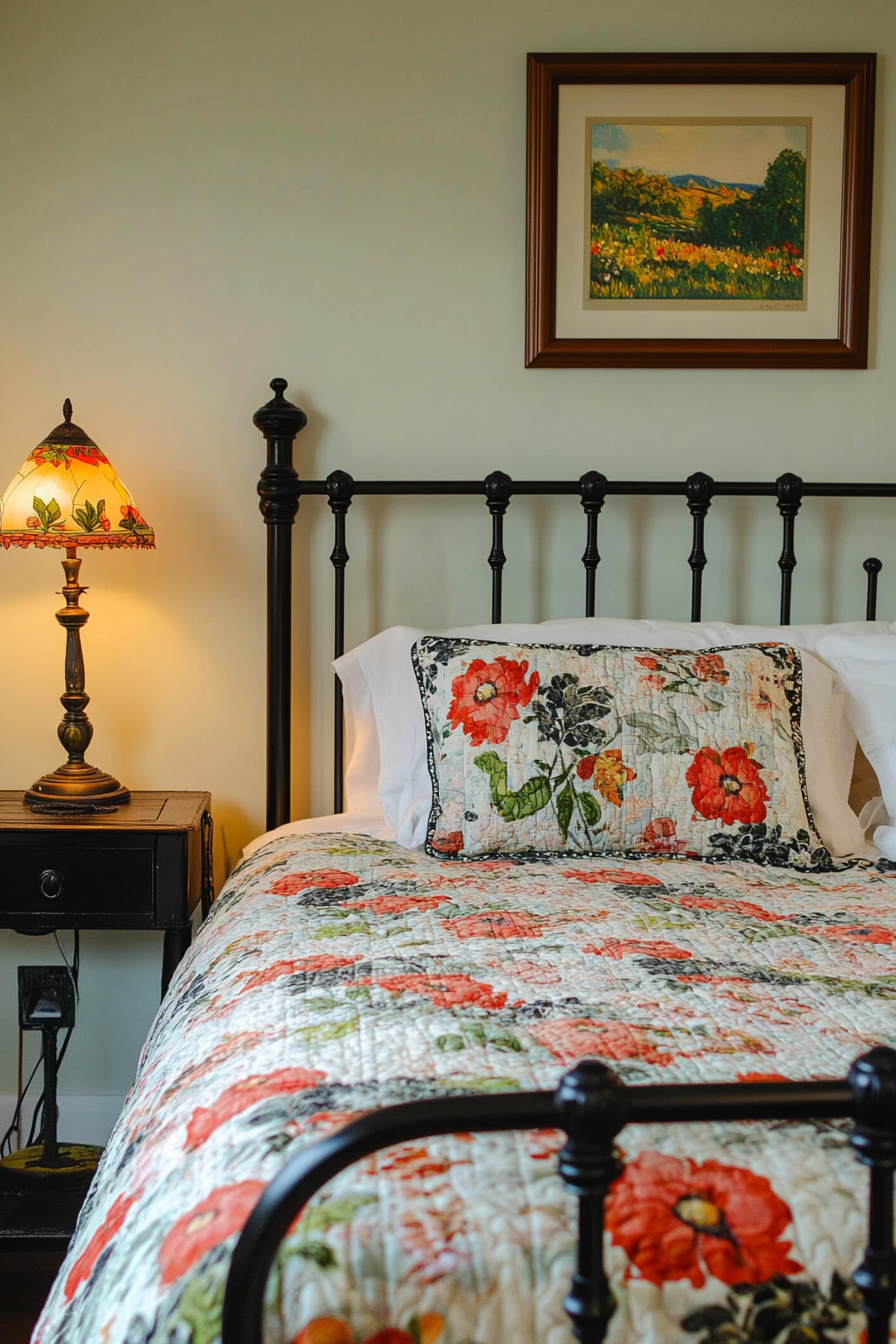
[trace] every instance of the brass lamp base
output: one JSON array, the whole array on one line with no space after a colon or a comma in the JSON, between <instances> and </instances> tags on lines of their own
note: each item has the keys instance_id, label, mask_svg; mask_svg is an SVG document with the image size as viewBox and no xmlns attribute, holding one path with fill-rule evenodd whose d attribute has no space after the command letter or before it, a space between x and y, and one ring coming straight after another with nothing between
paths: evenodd
<instances>
[{"instance_id":1,"label":"brass lamp base","mask_svg":"<svg viewBox=\"0 0 896 1344\"><path fill-rule=\"evenodd\" d=\"M86 714L89 697L85 691L84 665L79 632L88 619L88 613L79 604L79 598L86 590L79 582L80 560L75 543L66 546L66 559L62 562L66 580L62 592L67 604L55 616L66 631L65 692L61 699L65 714L58 728L59 741L68 754L67 762L54 771L41 777L24 795L24 803L50 811L86 811L93 807L110 810L130 801L130 792L112 776L88 764L84 758L93 736L93 728Z\"/></svg>"},{"instance_id":2,"label":"brass lamp base","mask_svg":"<svg viewBox=\"0 0 896 1344\"><path fill-rule=\"evenodd\" d=\"M130 801L130 791L110 775L84 762L69 762L36 781L24 795L25 804L46 803L69 806L74 810L93 804L102 804L108 806L119 806Z\"/></svg>"}]
</instances>

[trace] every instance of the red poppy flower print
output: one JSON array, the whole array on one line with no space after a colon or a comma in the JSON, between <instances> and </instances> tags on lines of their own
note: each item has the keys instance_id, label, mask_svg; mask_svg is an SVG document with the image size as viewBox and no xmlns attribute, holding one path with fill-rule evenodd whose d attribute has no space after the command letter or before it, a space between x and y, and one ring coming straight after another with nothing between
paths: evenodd
<instances>
[{"instance_id":1,"label":"red poppy flower print","mask_svg":"<svg viewBox=\"0 0 896 1344\"><path fill-rule=\"evenodd\" d=\"M635 656L635 662L641 666L651 671L656 671L660 666L658 660L651 656Z\"/></svg>"},{"instance_id":2,"label":"red poppy flower print","mask_svg":"<svg viewBox=\"0 0 896 1344\"><path fill-rule=\"evenodd\" d=\"M676 824L673 819L666 817L658 817L651 820L645 827L640 840L641 844L658 853L679 853L686 847L686 842L678 841Z\"/></svg>"},{"instance_id":3,"label":"red poppy flower print","mask_svg":"<svg viewBox=\"0 0 896 1344\"><path fill-rule=\"evenodd\" d=\"M723 912L729 912L768 923L785 921L787 916L774 913L752 902L733 899L685 895L676 902L683 907L690 909L700 909Z\"/></svg>"},{"instance_id":4,"label":"red poppy flower print","mask_svg":"<svg viewBox=\"0 0 896 1344\"><path fill-rule=\"evenodd\" d=\"M540 677L536 670L526 682L528 660L518 662L498 656L492 664L480 659L474 660L466 671L452 681L452 698L447 716L453 730L461 726L474 747L487 742L496 745L505 742L512 722L519 718L518 708L526 708L539 685Z\"/></svg>"},{"instance_id":5,"label":"red poppy flower print","mask_svg":"<svg viewBox=\"0 0 896 1344\"><path fill-rule=\"evenodd\" d=\"M354 1344L354 1337L353 1333L347 1324L332 1317L318 1317L308 1323L293 1340L293 1344Z\"/></svg>"},{"instance_id":6,"label":"red poppy flower print","mask_svg":"<svg viewBox=\"0 0 896 1344\"><path fill-rule=\"evenodd\" d=\"M893 945L896 941L896 932L879 925L830 925L814 928L807 931L820 936L847 942L854 942L884 945Z\"/></svg>"},{"instance_id":7,"label":"red poppy flower print","mask_svg":"<svg viewBox=\"0 0 896 1344\"><path fill-rule=\"evenodd\" d=\"M628 955L644 955L667 960L689 960L693 953L661 940L614 939L610 938L605 940L602 946L589 945L582 948L583 952L618 960Z\"/></svg>"},{"instance_id":8,"label":"red poppy flower print","mask_svg":"<svg viewBox=\"0 0 896 1344\"><path fill-rule=\"evenodd\" d=\"M634 870L623 870L595 868L582 870L570 870L563 872L561 876L588 884L599 883L607 883L625 885L641 885L646 886L663 885L661 880L646 873Z\"/></svg>"},{"instance_id":9,"label":"red poppy flower print","mask_svg":"<svg viewBox=\"0 0 896 1344\"><path fill-rule=\"evenodd\" d=\"M350 909L365 909L374 914L401 914L410 911L423 911L435 908L451 899L447 894L415 895L384 894L367 900L344 903Z\"/></svg>"},{"instance_id":10,"label":"red poppy flower print","mask_svg":"<svg viewBox=\"0 0 896 1344\"><path fill-rule=\"evenodd\" d=\"M322 869L314 871L294 873L280 879L269 889L273 895L292 896L313 887L332 889L356 884L359 880L357 875L337 869Z\"/></svg>"},{"instance_id":11,"label":"red poppy flower print","mask_svg":"<svg viewBox=\"0 0 896 1344\"><path fill-rule=\"evenodd\" d=\"M436 1344L444 1332L444 1317L437 1313L426 1312L416 1316L414 1335L404 1330L388 1327L366 1337L360 1344ZM295 1338L292 1344L354 1344L355 1336L347 1324L332 1317L319 1317L312 1320Z\"/></svg>"},{"instance_id":12,"label":"red poppy flower print","mask_svg":"<svg viewBox=\"0 0 896 1344\"><path fill-rule=\"evenodd\" d=\"M693 663L694 672L701 681L713 681L721 685L725 685L729 678L729 672L725 667L723 659L713 652L696 656Z\"/></svg>"},{"instance_id":13,"label":"red poppy flower print","mask_svg":"<svg viewBox=\"0 0 896 1344\"><path fill-rule=\"evenodd\" d=\"M462 832L453 831L451 832L435 832L431 840L431 847L439 853L456 854L464 848L464 837Z\"/></svg>"},{"instance_id":14,"label":"red poppy flower print","mask_svg":"<svg viewBox=\"0 0 896 1344\"><path fill-rule=\"evenodd\" d=\"M323 1071L301 1068L284 1068L268 1074L252 1075L226 1089L211 1107L199 1107L194 1110L187 1128L186 1150L191 1151L202 1145L222 1124L266 1098L312 1088L325 1080L326 1075Z\"/></svg>"},{"instance_id":15,"label":"red poppy flower print","mask_svg":"<svg viewBox=\"0 0 896 1344\"><path fill-rule=\"evenodd\" d=\"M169 1284L185 1275L210 1249L242 1229L265 1188L265 1182L247 1180L236 1184L219 1188L175 1223L166 1237L159 1251L159 1261L162 1284Z\"/></svg>"},{"instance_id":16,"label":"red poppy flower print","mask_svg":"<svg viewBox=\"0 0 896 1344\"><path fill-rule=\"evenodd\" d=\"M379 1162L380 1170L394 1171L401 1181L419 1180L436 1175L444 1176L451 1171L451 1163L443 1158L433 1157L425 1146L405 1146L391 1151L391 1154Z\"/></svg>"},{"instance_id":17,"label":"red poppy flower print","mask_svg":"<svg viewBox=\"0 0 896 1344\"><path fill-rule=\"evenodd\" d=\"M761 823L765 818L769 793L759 773L763 767L754 761L742 746L726 748L720 753L709 747L703 747L696 754L685 776L687 784L692 790L692 803L696 812L708 819L718 819L725 825Z\"/></svg>"},{"instance_id":18,"label":"red poppy flower print","mask_svg":"<svg viewBox=\"0 0 896 1344\"><path fill-rule=\"evenodd\" d=\"M463 974L427 975L422 973L381 977L374 980L358 980L359 984L376 984L392 993L417 993L429 998L437 1007L443 1008L476 1006L496 1010L504 1008L508 995L502 991L496 991L490 986Z\"/></svg>"},{"instance_id":19,"label":"red poppy flower print","mask_svg":"<svg viewBox=\"0 0 896 1344\"><path fill-rule=\"evenodd\" d=\"M576 769L578 777L583 780L594 779L593 787L609 802L619 806L623 802L622 791L623 786L637 777L636 772L622 763L622 753L620 749L612 748L601 754L587 756L579 760Z\"/></svg>"},{"instance_id":20,"label":"red poppy flower print","mask_svg":"<svg viewBox=\"0 0 896 1344\"><path fill-rule=\"evenodd\" d=\"M313 957L280 960L258 971L241 974L244 979L242 990L252 989L269 984L282 977L295 974L309 974L314 972L341 968L352 964L360 958L355 957L343 958L326 954Z\"/></svg>"},{"instance_id":21,"label":"red poppy flower print","mask_svg":"<svg viewBox=\"0 0 896 1344\"><path fill-rule=\"evenodd\" d=\"M616 1021L604 1022L584 1018L580 1019L555 1019L529 1023L528 1030L534 1038L565 1064L570 1064L588 1056L614 1060L637 1059L649 1064L665 1066L673 1061L672 1053L661 1053L644 1028Z\"/></svg>"},{"instance_id":22,"label":"red poppy flower print","mask_svg":"<svg viewBox=\"0 0 896 1344\"><path fill-rule=\"evenodd\" d=\"M64 1291L65 1299L71 1299L80 1285L88 1280L101 1254L119 1232L130 1209L142 1194L141 1190L131 1195L118 1197L111 1207L102 1225L89 1242L85 1249L75 1262L66 1280Z\"/></svg>"},{"instance_id":23,"label":"red poppy flower print","mask_svg":"<svg viewBox=\"0 0 896 1344\"><path fill-rule=\"evenodd\" d=\"M775 1193L767 1179L748 1170L710 1160L698 1166L693 1161L646 1151L628 1163L623 1176L611 1187L606 1206L606 1225L615 1243L622 1247L641 1276L656 1285L687 1278L695 1289L705 1284L704 1267L716 1278L729 1285L766 1282L775 1275L801 1272L802 1266L790 1258L791 1244L780 1239L791 1222L791 1210Z\"/></svg>"},{"instance_id":24,"label":"red poppy flower print","mask_svg":"<svg viewBox=\"0 0 896 1344\"><path fill-rule=\"evenodd\" d=\"M523 912L497 911L486 911L451 919L440 920L442 927L461 939L481 937L506 939L511 938L538 938L542 936L541 920L536 916Z\"/></svg>"}]
</instances>

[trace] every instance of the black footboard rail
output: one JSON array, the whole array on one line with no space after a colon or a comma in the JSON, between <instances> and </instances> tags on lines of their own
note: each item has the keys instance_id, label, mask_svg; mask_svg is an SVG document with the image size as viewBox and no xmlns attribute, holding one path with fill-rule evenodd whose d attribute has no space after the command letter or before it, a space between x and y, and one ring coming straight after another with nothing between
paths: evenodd
<instances>
[{"instance_id":1,"label":"black footboard rail","mask_svg":"<svg viewBox=\"0 0 896 1344\"><path fill-rule=\"evenodd\" d=\"M859 1161L869 1168L869 1211L867 1248L852 1280L861 1293L867 1324L867 1344L887 1344L896 1293L896 1254L894 1250L894 1168L896 1164L896 1051L879 1045L855 1061L845 1081L832 1081L627 1086L599 1060L583 1060L564 1077L556 1091L442 1097L387 1107L363 1116L291 1160L265 1191L236 1244L223 1303L222 1344L262 1344L265 1287L281 1241L304 1206L337 1173L379 1149L402 1142L451 1133L557 1128L568 1136L559 1156L559 1172L567 1188L579 1200L577 1260L565 1306L575 1338L583 1344L601 1344L615 1309L615 1299L604 1268L604 1211L607 1192L625 1168L614 1141L627 1124L852 1118L850 1142Z\"/></svg>"}]
</instances>

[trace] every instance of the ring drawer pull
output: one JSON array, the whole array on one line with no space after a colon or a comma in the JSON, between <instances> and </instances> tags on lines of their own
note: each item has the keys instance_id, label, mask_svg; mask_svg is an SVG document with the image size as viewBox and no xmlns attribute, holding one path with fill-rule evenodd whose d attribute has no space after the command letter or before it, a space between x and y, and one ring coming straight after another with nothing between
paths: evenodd
<instances>
[{"instance_id":1,"label":"ring drawer pull","mask_svg":"<svg viewBox=\"0 0 896 1344\"><path fill-rule=\"evenodd\" d=\"M62 874L52 868L42 871L40 878L40 892L46 899L54 900L63 894L64 886L64 880Z\"/></svg>"}]
</instances>

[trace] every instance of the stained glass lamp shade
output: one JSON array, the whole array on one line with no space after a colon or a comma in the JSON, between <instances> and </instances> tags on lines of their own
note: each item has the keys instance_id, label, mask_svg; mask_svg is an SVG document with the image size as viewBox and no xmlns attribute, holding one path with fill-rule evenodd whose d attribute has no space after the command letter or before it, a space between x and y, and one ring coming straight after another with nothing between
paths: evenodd
<instances>
[{"instance_id":1,"label":"stained glass lamp shade","mask_svg":"<svg viewBox=\"0 0 896 1344\"><path fill-rule=\"evenodd\" d=\"M61 547L67 554L62 563L67 581L62 591L67 605L56 614L67 635L65 676L66 691L61 700L65 713L57 733L69 759L63 766L38 780L25 795L26 801L54 810L85 810L116 806L129 800L129 792L116 779L84 761L94 731L85 712L89 699L84 690L84 666L79 632L89 617L78 601L85 589L79 584L80 559L77 548L109 547L154 548L154 534L109 460L86 433L72 421L72 402L65 400L63 421L32 451L0 500L0 547Z\"/></svg>"}]
</instances>

